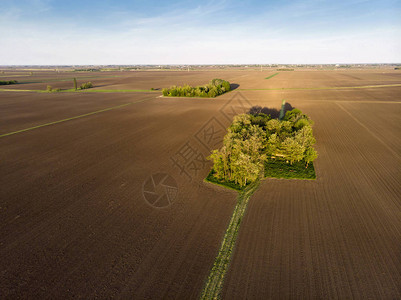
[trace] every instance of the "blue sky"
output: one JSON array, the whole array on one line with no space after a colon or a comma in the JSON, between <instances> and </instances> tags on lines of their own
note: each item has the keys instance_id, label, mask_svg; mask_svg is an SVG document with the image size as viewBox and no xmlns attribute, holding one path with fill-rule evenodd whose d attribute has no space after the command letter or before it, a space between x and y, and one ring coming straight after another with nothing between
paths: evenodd
<instances>
[{"instance_id":1,"label":"blue sky","mask_svg":"<svg viewBox=\"0 0 401 300\"><path fill-rule=\"evenodd\" d=\"M258 1L254 0L232 1L159 1L155 0L125 1L98 0L94 1L16 0L0 0L0 65L25 64L44 64L48 65L73 64L203 64L300 63L401 63L401 1L384 0L380 1L366 1L362 0L338 1L312 0L308 1Z\"/></svg>"}]
</instances>

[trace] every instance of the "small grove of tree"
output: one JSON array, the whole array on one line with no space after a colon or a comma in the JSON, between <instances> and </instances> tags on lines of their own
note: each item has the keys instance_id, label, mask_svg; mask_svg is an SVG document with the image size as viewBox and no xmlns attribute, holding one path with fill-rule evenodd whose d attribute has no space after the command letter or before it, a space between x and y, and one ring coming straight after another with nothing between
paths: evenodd
<instances>
[{"instance_id":1,"label":"small grove of tree","mask_svg":"<svg viewBox=\"0 0 401 300\"><path fill-rule=\"evenodd\" d=\"M0 85L7 85L16 84L19 82L16 80L10 80L8 81L0 81Z\"/></svg>"},{"instance_id":2,"label":"small grove of tree","mask_svg":"<svg viewBox=\"0 0 401 300\"><path fill-rule=\"evenodd\" d=\"M215 97L219 95L223 94L231 90L230 83L227 81L220 79L213 79L208 84L204 86L200 86L192 87L188 85L181 87L173 86L169 88L165 88L162 90L163 96L182 97Z\"/></svg>"},{"instance_id":3,"label":"small grove of tree","mask_svg":"<svg viewBox=\"0 0 401 300\"><path fill-rule=\"evenodd\" d=\"M59 88L54 88L50 85L48 85L46 90L49 92L59 92L62 90Z\"/></svg>"},{"instance_id":4,"label":"small grove of tree","mask_svg":"<svg viewBox=\"0 0 401 300\"><path fill-rule=\"evenodd\" d=\"M313 147L315 140L312 129L313 122L304 114L298 109L294 109L285 113L284 120L272 119L264 113L250 114L242 114L235 116L233 122L223 140L223 145L221 149L213 150L208 159L213 161L213 165L214 175L217 179L229 182L234 182L242 187L248 183L257 179L263 170L264 162L268 159L282 159L292 164L296 161L305 161L307 167L309 163L317 158L317 154Z\"/></svg>"},{"instance_id":5,"label":"small grove of tree","mask_svg":"<svg viewBox=\"0 0 401 300\"><path fill-rule=\"evenodd\" d=\"M266 156L262 153L263 147L263 142L265 138L265 133L262 128L256 125L252 124L249 115L243 114L235 116L232 125L228 128L228 132L225 136L223 142L223 147L219 150L214 150L208 158L214 161L214 165L215 177L221 180L230 181L243 186L252 181L256 180L263 169L263 162Z\"/></svg>"},{"instance_id":6,"label":"small grove of tree","mask_svg":"<svg viewBox=\"0 0 401 300\"><path fill-rule=\"evenodd\" d=\"M82 84L81 83L80 89L88 89L93 87L93 84L91 82L87 82Z\"/></svg>"}]
</instances>

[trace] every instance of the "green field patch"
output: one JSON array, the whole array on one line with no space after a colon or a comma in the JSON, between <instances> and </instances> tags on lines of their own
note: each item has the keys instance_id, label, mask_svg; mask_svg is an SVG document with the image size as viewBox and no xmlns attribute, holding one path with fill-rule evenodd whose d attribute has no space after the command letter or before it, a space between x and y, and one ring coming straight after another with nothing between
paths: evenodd
<instances>
[{"instance_id":1,"label":"green field patch","mask_svg":"<svg viewBox=\"0 0 401 300\"><path fill-rule=\"evenodd\" d=\"M72 89L70 90L63 90L67 92L71 92L69 91L78 92L84 92L103 93L121 93L138 92L161 92L156 90L137 89L94 89L78 90L76 91Z\"/></svg>"},{"instance_id":2,"label":"green field patch","mask_svg":"<svg viewBox=\"0 0 401 300\"><path fill-rule=\"evenodd\" d=\"M247 187L245 186L241 187L241 186L233 181L228 181L220 180L214 176L215 172L212 168L207 177L206 176L205 181L210 183L215 184L219 186L237 191L242 191Z\"/></svg>"},{"instance_id":3,"label":"green field patch","mask_svg":"<svg viewBox=\"0 0 401 300\"><path fill-rule=\"evenodd\" d=\"M266 79L270 79L275 76L279 74L280 73L277 73L273 74L265 78Z\"/></svg>"},{"instance_id":4,"label":"green field patch","mask_svg":"<svg viewBox=\"0 0 401 300\"><path fill-rule=\"evenodd\" d=\"M56 90L50 90L52 91L44 90L37 90L17 89L0 89L0 91L7 92L26 92L47 93L55 93L72 92L77 93L82 92L89 93L87 92L98 93L120 93L141 92L159 92L160 94L160 91L154 90L131 89L122 90L120 89L112 89L108 90L100 89L85 89L79 90L81 89L75 90L73 87L72 89Z\"/></svg>"},{"instance_id":5,"label":"green field patch","mask_svg":"<svg viewBox=\"0 0 401 300\"><path fill-rule=\"evenodd\" d=\"M44 93L48 93L48 91L46 90L34 90L18 89L0 89L0 91L5 92L31 92Z\"/></svg>"},{"instance_id":6,"label":"green field patch","mask_svg":"<svg viewBox=\"0 0 401 300\"><path fill-rule=\"evenodd\" d=\"M0 75L0 77L19 77L30 76L29 73L24 75L23 74L19 75Z\"/></svg>"},{"instance_id":7,"label":"green field patch","mask_svg":"<svg viewBox=\"0 0 401 300\"><path fill-rule=\"evenodd\" d=\"M296 179L316 179L315 168L314 170L313 162L309 162L308 167L305 161L296 161L291 164L286 162L285 160L279 159L270 159L265 162L264 177L269 178L273 178Z\"/></svg>"}]
</instances>

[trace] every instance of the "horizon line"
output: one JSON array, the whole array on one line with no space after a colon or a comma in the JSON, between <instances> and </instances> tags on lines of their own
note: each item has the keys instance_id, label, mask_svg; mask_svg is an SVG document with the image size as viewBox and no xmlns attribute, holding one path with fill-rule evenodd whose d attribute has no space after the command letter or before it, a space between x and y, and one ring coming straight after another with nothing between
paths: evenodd
<instances>
[{"instance_id":1,"label":"horizon line","mask_svg":"<svg viewBox=\"0 0 401 300\"><path fill-rule=\"evenodd\" d=\"M362 63L364 62L356 63L342 63L337 63L226 63L228 64L220 63L213 63L199 64L193 63L189 64L183 63L182 64L176 63L151 64L144 63L136 64L8 64L0 64L0 67L37 66L60 66L64 67L79 66L249 66L247 65L257 66L285 65L297 66L302 65L394 65L401 64L401 62L376 62Z\"/></svg>"}]
</instances>

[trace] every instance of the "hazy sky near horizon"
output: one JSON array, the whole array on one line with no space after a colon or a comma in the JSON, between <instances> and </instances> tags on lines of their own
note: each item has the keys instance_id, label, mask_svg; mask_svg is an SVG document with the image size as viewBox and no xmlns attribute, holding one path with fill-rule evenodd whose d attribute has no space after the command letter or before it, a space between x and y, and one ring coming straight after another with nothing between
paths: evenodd
<instances>
[{"instance_id":1,"label":"hazy sky near horizon","mask_svg":"<svg viewBox=\"0 0 401 300\"><path fill-rule=\"evenodd\" d=\"M231 1L171 1L149 0L132 1L114 0L79 1L33 0L0 0L0 65L7 65L140 64L211 64L292 63L401 63L401 1L385 0L376 1L352 0L327 1L323 0L297 1L267 1L253 0Z\"/></svg>"}]
</instances>

